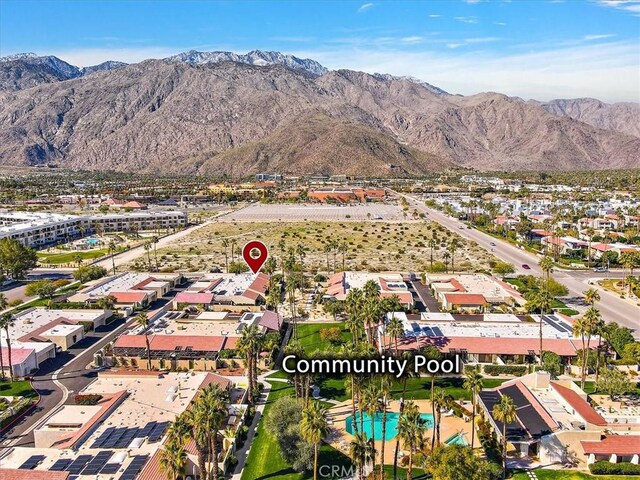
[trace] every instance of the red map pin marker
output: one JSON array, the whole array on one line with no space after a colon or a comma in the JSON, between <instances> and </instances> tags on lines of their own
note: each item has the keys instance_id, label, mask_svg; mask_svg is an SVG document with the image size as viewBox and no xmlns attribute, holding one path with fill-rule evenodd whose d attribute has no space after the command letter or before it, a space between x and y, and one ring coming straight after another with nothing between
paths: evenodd
<instances>
[{"instance_id":1,"label":"red map pin marker","mask_svg":"<svg viewBox=\"0 0 640 480\"><path fill-rule=\"evenodd\" d=\"M258 273L268 257L268 250L265 244L259 241L255 240L247 243L243 248L242 254L245 261L253 273Z\"/></svg>"}]
</instances>

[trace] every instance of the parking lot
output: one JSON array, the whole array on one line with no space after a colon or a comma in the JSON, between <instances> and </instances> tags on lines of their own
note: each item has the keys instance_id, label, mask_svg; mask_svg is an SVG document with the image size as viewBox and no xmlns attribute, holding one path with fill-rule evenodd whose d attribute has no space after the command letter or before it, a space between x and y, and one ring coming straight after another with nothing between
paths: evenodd
<instances>
[{"instance_id":1,"label":"parking lot","mask_svg":"<svg viewBox=\"0 0 640 480\"><path fill-rule=\"evenodd\" d=\"M379 203L370 203L366 204L342 205L308 204L252 204L244 208L223 216L219 217L219 221L229 222L234 221L244 222L275 221L290 222L307 220L312 221L374 221L379 220L388 222L412 220L410 216L405 217L404 213L399 206Z\"/></svg>"}]
</instances>

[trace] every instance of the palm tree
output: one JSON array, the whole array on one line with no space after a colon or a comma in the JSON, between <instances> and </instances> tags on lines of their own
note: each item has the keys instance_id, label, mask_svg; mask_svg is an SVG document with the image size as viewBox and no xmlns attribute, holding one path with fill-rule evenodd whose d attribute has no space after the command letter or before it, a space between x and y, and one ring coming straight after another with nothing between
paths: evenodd
<instances>
[{"instance_id":1,"label":"palm tree","mask_svg":"<svg viewBox=\"0 0 640 480\"><path fill-rule=\"evenodd\" d=\"M9 331L9 328L14 326L14 320L13 316L9 313L4 313L0 315L0 329L3 329L5 332L5 338L7 347L8 359L8 364L10 376L10 380L12 383L14 379L12 361L12 350ZM3 376L4 374L4 365L3 368ZM1 357L1 350L0 355Z\"/></svg>"},{"instance_id":2,"label":"palm tree","mask_svg":"<svg viewBox=\"0 0 640 480\"><path fill-rule=\"evenodd\" d=\"M458 239L454 237L451 241L448 247L448 252L450 252L451 256L451 263L452 273L455 274L455 267L454 263L455 257L455 252L459 249L460 245L460 243Z\"/></svg>"},{"instance_id":3,"label":"palm tree","mask_svg":"<svg viewBox=\"0 0 640 480\"><path fill-rule=\"evenodd\" d=\"M229 240L225 238L221 242L224 249L225 263L225 271L228 272L228 254L227 250L230 244Z\"/></svg>"},{"instance_id":4,"label":"palm tree","mask_svg":"<svg viewBox=\"0 0 640 480\"><path fill-rule=\"evenodd\" d=\"M236 348L243 353L248 373L248 396L250 405L254 405L254 398L257 387L257 358L262 346L263 336L259 331L257 325L252 325L243 329Z\"/></svg>"},{"instance_id":5,"label":"palm tree","mask_svg":"<svg viewBox=\"0 0 640 480\"><path fill-rule=\"evenodd\" d=\"M422 353L428 361L433 360L440 360L442 357L442 355L438 348L432 345L429 345L423 349ZM431 373L431 397L432 415L435 420L436 416L436 411L435 392L436 390L435 385L435 381L436 375ZM435 430L432 435L431 449L435 448Z\"/></svg>"},{"instance_id":6,"label":"palm tree","mask_svg":"<svg viewBox=\"0 0 640 480\"><path fill-rule=\"evenodd\" d=\"M332 251L332 247L330 243L326 243L323 248L323 253L327 254L326 255L327 272L328 274L331 272L330 265L330 259L329 255Z\"/></svg>"},{"instance_id":7,"label":"palm tree","mask_svg":"<svg viewBox=\"0 0 640 480\"><path fill-rule=\"evenodd\" d=\"M421 417L418 407L412 401L408 401L405 406L404 410L399 419L397 428L398 432L397 436L405 448L409 451L408 460L407 480L413 480L413 456L415 452L423 448L424 444L424 434L428 427L426 420Z\"/></svg>"},{"instance_id":8,"label":"palm tree","mask_svg":"<svg viewBox=\"0 0 640 480\"><path fill-rule=\"evenodd\" d=\"M433 262L434 260L433 255L433 251L437 244L434 238L430 238L428 242L428 246L430 249L430 271L433 267Z\"/></svg>"},{"instance_id":9,"label":"palm tree","mask_svg":"<svg viewBox=\"0 0 640 480\"><path fill-rule=\"evenodd\" d=\"M266 303L269 307L270 305L277 314L278 311L278 305L281 299L281 293L279 285L272 285L267 292Z\"/></svg>"},{"instance_id":10,"label":"palm tree","mask_svg":"<svg viewBox=\"0 0 640 480\"><path fill-rule=\"evenodd\" d=\"M203 390L197 399L195 404L195 408L201 408L205 412L207 436L207 445L210 457L211 468L210 477L213 480L218 480L218 432L222 427L224 422L227 417L228 395L227 391L223 390L217 385L211 384Z\"/></svg>"},{"instance_id":11,"label":"palm tree","mask_svg":"<svg viewBox=\"0 0 640 480\"><path fill-rule=\"evenodd\" d=\"M434 421L435 421L433 437L432 438L432 452L434 448L434 441L435 439L435 444L440 445L440 429L442 410L450 407L453 401L452 397L442 388L437 387L433 393L433 406L435 413Z\"/></svg>"},{"instance_id":12,"label":"palm tree","mask_svg":"<svg viewBox=\"0 0 640 480\"><path fill-rule=\"evenodd\" d=\"M409 378L415 376L419 375L412 369L405 369L401 375L402 389L399 413L401 416L404 411L405 405L405 401L407 382ZM397 470L399 450L399 439L400 438L396 437L396 442L394 451L394 455L393 474L395 480L397 477ZM404 352L400 356L401 360L411 361L411 354L408 352Z\"/></svg>"},{"instance_id":13,"label":"palm tree","mask_svg":"<svg viewBox=\"0 0 640 480\"><path fill-rule=\"evenodd\" d=\"M467 390L471 392L472 404L472 421L471 444L471 448L474 449L475 429L475 421L477 400L477 396L483 387L482 376L478 371L474 369L467 372L463 387Z\"/></svg>"},{"instance_id":14,"label":"palm tree","mask_svg":"<svg viewBox=\"0 0 640 480\"><path fill-rule=\"evenodd\" d=\"M156 267L156 271L157 269L158 271L159 267L157 252L157 245L159 241L159 238L155 235L151 238L151 242L153 245L154 255L154 259Z\"/></svg>"},{"instance_id":15,"label":"palm tree","mask_svg":"<svg viewBox=\"0 0 640 480\"><path fill-rule=\"evenodd\" d=\"M341 253L342 257L342 271L345 271L345 258L347 251L348 253L349 246L348 242L346 240L342 240L339 244L338 247L338 251Z\"/></svg>"},{"instance_id":16,"label":"palm tree","mask_svg":"<svg viewBox=\"0 0 640 480\"><path fill-rule=\"evenodd\" d=\"M152 270L152 266L150 254L151 247L151 243L152 242L148 241L143 244L143 247L146 253L149 267L149 270Z\"/></svg>"},{"instance_id":17,"label":"palm tree","mask_svg":"<svg viewBox=\"0 0 640 480\"><path fill-rule=\"evenodd\" d=\"M598 341L596 361L595 372L595 383L598 384L602 347L602 338L604 334L605 322L601 319L595 321L593 334L598 335ZM595 288L590 288L584 292L586 303L593 307L595 307L596 302L600 301L601 297L599 291Z\"/></svg>"},{"instance_id":18,"label":"palm tree","mask_svg":"<svg viewBox=\"0 0 640 480\"><path fill-rule=\"evenodd\" d=\"M554 262L552 258L548 256L545 256L540 260L539 265L544 274L545 281L546 280L550 279L550 275L553 271L554 267Z\"/></svg>"},{"instance_id":19,"label":"palm tree","mask_svg":"<svg viewBox=\"0 0 640 480\"><path fill-rule=\"evenodd\" d=\"M591 336L598 330L602 321L600 313L595 307L589 307L585 312L583 316L576 321L573 326L573 334L580 337L582 342L581 377L581 387L584 391L584 388L588 366L588 360Z\"/></svg>"},{"instance_id":20,"label":"palm tree","mask_svg":"<svg viewBox=\"0 0 640 480\"><path fill-rule=\"evenodd\" d=\"M492 413L496 420L502 423L502 455L503 479L506 479L506 471L507 443L506 430L507 424L514 423L517 419L515 403L513 401L508 395L503 395L498 403L494 405Z\"/></svg>"},{"instance_id":21,"label":"palm tree","mask_svg":"<svg viewBox=\"0 0 640 480\"><path fill-rule=\"evenodd\" d=\"M386 328L389 336L394 344L395 355L398 356L398 339L404 336L404 326L402 320L395 315L394 314L389 321Z\"/></svg>"},{"instance_id":22,"label":"palm tree","mask_svg":"<svg viewBox=\"0 0 640 480\"><path fill-rule=\"evenodd\" d=\"M318 465L319 447L322 440L329 432L329 427L326 416L327 409L318 402L313 401L302 412L302 416L300 426L300 431L303 439L314 445L314 480L317 480L318 470Z\"/></svg>"},{"instance_id":23,"label":"palm tree","mask_svg":"<svg viewBox=\"0 0 640 480\"><path fill-rule=\"evenodd\" d=\"M113 275L117 274L116 273L116 268L114 256L116 251L117 251L117 247L115 241L111 240L108 245L108 253L110 254L112 263Z\"/></svg>"},{"instance_id":24,"label":"palm tree","mask_svg":"<svg viewBox=\"0 0 640 480\"><path fill-rule=\"evenodd\" d=\"M146 346L147 366L147 370L151 370L150 346L149 335L148 337L149 320L147 316L144 312L140 312L142 313L137 314L135 318L136 323L144 329L144 333Z\"/></svg>"},{"instance_id":25,"label":"palm tree","mask_svg":"<svg viewBox=\"0 0 640 480\"><path fill-rule=\"evenodd\" d=\"M586 303L592 306L601 299L599 291L595 288L590 288L584 292L585 298Z\"/></svg>"},{"instance_id":26,"label":"palm tree","mask_svg":"<svg viewBox=\"0 0 640 480\"><path fill-rule=\"evenodd\" d=\"M0 312L4 311L7 308L8 304L5 294L1 293L0 294ZM2 355L2 345L0 341L0 377L4 380L5 377L4 372L4 361Z\"/></svg>"},{"instance_id":27,"label":"palm tree","mask_svg":"<svg viewBox=\"0 0 640 480\"><path fill-rule=\"evenodd\" d=\"M160 452L160 464L161 468L166 474L166 480L177 480L185 474L187 455L184 445L171 442L167 442L164 447Z\"/></svg>"},{"instance_id":28,"label":"palm tree","mask_svg":"<svg viewBox=\"0 0 640 480\"><path fill-rule=\"evenodd\" d=\"M380 409L380 404L379 400L380 396L380 392L377 385L372 381L364 390L362 394L360 409L366 411L369 417L371 429L371 435L370 439L373 445L372 460L373 470L375 473L376 465L376 460L377 452L375 448L375 423L376 415Z\"/></svg>"},{"instance_id":29,"label":"palm tree","mask_svg":"<svg viewBox=\"0 0 640 480\"><path fill-rule=\"evenodd\" d=\"M366 438L363 432L359 432L354 435L349 447L349 455L358 472L358 480L364 480L364 468L366 464L370 459L372 454L372 450L371 443Z\"/></svg>"},{"instance_id":30,"label":"palm tree","mask_svg":"<svg viewBox=\"0 0 640 480\"><path fill-rule=\"evenodd\" d=\"M382 432L380 462L380 480L385 480L384 465L386 437L387 406L390 397L392 384L392 378L388 375L382 375L380 378L379 392L382 401L380 407L382 410Z\"/></svg>"},{"instance_id":31,"label":"palm tree","mask_svg":"<svg viewBox=\"0 0 640 480\"><path fill-rule=\"evenodd\" d=\"M296 303L296 291L298 287L295 280L290 275L287 280L286 287L286 291L289 304L291 312L291 316L293 321L293 333L294 339L298 339L297 332L297 318L295 309Z\"/></svg>"}]
</instances>

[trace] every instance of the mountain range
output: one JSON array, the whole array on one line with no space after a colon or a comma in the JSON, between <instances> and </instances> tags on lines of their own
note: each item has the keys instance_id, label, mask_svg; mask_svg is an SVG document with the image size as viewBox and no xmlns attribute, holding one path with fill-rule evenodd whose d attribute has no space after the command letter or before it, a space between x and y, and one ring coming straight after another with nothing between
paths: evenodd
<instances>
[{"instance_id":1,"label":"mountain range","mask_svg":"<svg viewBox=\"0 0 640 480\"><path fill-rule=\"evenodd\" d=\"M454 95L419 79L345 70L330 71L314 60L258 50L242 55L229 52L187 52L160 60L149 60L129 65L117 61L80 69L55 57L22 54L0 59L0 165L33 165L54 163L64 168L245 176L262 171L296 174L337 173L364 176L417 175L456 166L485 170L566 170L640 167L640 105L633 103L607 104L594 99L555 100L547 102L527 101L492 92L468 96Z\"/></svg>"}]
</instances>

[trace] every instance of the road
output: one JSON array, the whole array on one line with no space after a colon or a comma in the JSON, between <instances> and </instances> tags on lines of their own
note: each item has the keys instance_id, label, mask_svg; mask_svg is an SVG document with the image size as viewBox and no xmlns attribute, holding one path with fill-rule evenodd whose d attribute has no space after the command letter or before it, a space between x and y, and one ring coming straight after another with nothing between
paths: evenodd
<instances>
[{"instance_id":1,"label":"road","mask_svg":"<svg viewBox=\"0 0 640 480\"><path fill-rule=\"evenodd\" d=\"M514 264L517 274L524 274L543 275L538 263L540 258L503 240L499 240L479 230L467 228L466 224L439 211L428 207L421 201L410 196L394 192L407 200L411 206L424 213L432 220L457 233L464 238L475 242L481 247L489 251L501 260ZM616 322L633 330L635 338L640 338L640 308L600 288L601 298L597 305L605 322ZM584 306L583 292L592 286L593 281L600 278L623 277L623 272L598 273L584 270L576 271L558 269L552 273L553 278L565 285L570 293L569 301L573 304ZM522 265L528 265L530 269L525 269Z\"/></svg>"}]
</instances>

